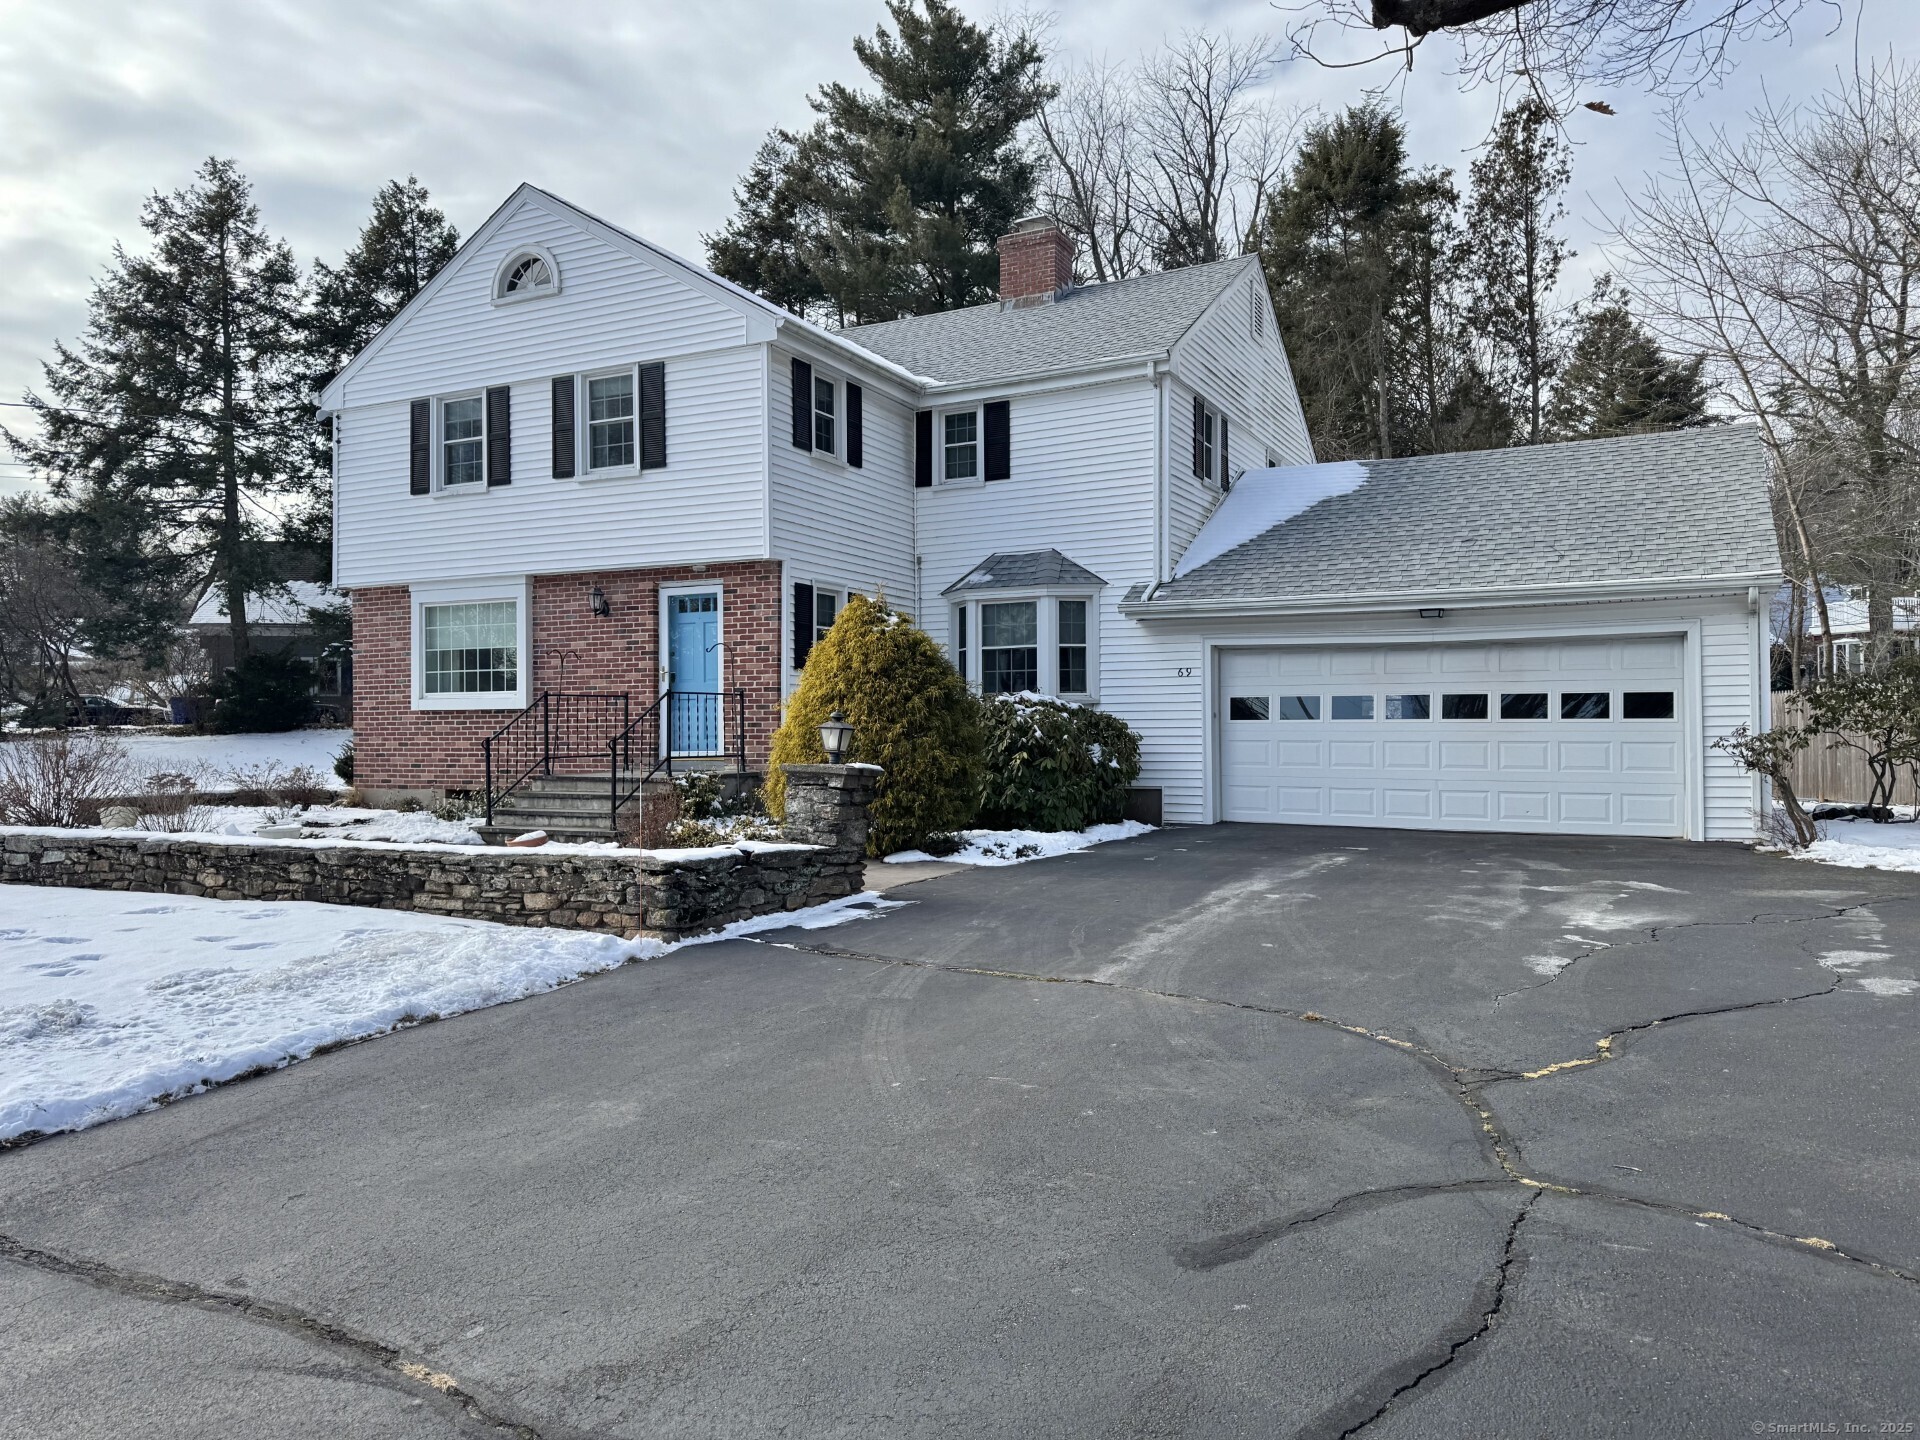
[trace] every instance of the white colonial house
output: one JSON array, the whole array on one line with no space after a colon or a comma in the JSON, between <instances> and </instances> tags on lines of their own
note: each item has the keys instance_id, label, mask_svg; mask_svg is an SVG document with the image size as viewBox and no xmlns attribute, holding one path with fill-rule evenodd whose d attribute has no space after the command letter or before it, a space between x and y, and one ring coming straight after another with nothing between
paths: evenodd
<instances>
[{"instance_id":1,"label":"white colonial house","mask_svg":"<svg viewBox=\"0 0 1920 1440\"><path fill-rule=\"evenodd\" d=\"M927 629L982 692L1037 690L1115 712L1143 737L1138 813L1170 822L1248 821L1728 839L1751 837L1761 794L1711 741L1764 715L1766 607L1780 574L1758 436L1742 427L1413 460L1316 465L1263 278L1251 257L1097 286L1072 285L1070 242L1043 220L1003 238L999 303L837 332L819 328L545 192L523 185L321 397L335 425L335 582L355 597L357 776L374 792L485 789L494 800L533 779L562 805L570 776L583 832L607 824L608 796L666 759L758 766L809 649L849 593L880 594Z\"/></svg>"}]
</instances>

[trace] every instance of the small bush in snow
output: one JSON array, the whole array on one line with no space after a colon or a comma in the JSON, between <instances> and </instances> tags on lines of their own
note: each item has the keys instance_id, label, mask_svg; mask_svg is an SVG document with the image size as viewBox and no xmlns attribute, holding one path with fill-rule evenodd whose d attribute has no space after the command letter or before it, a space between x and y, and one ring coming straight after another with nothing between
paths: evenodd
<instances>
[{"instance_id":1,"label":"small bush in snow","mask_svg":"<svg viewBox=\"0 0 1920 1440\"><path fill-rule=\"evenodd\" d=\"M348 741L334 759L333 769L337 777L352 786L354 778L354 746L352 741Z\"/></svg>"},{"instance_id":2,"label":"small bush in snow","mask_svg":"<svg viewBox=\"0 0 1920 1440\"><path fill-rule=\"evenodd\" d=\"M1139 737L1120 720L1099 710L1033 695L1010 695L988 698L983 707L987 741L985 774L978 823L985 828L1073 831L1123 818L1129 788L1140 772Z\"/></svg>"},{"instance_id":3,"label":"small bush in snow","mask_svg":"<svg viewBox=\"0 0 1920 1440\"><path fill-rule=\"evenodd\" d=\"M68 731L0 744L0 824L71 827L95 823L102 800L127 793L137 787L137 775L124 749L115 742L88 732Z\"/></svg>"},{"instance_id":4,"label":"small bush in snow","mask_svg":"<svg viewBox=\"0 0 1920 1440\"><path fill-rule=\"evenodd\" d=\"M278 652L255 652L226 674L216 688L217 699L211 727L219 733L283 732L311 723L316 714L312 693L315 678L312 664L294 655Z\"/></svg>"},{"instance_id":5,"label":"small bush in snow","mask_svg":"<svg viewBox=\"0 0 1920 1440\"><path fill-rule=\"evenodd\" d=\"M482 814L484 808L472 792L448 792L443 799L431 807L430 812L437 819L450 822L472 819Z\"/></svg>"},{"instance_id":6,"label":"small bush in snow","mask_svg":"<svg viewBox=\"0 0 1920 1440\"><path fill-rule=\"evenodd\" d=\"M979 704L933 640L882 602L855 595L842 608L828 634L813 647L772 748L766 792L770 813L784 815L784 764L824 762L818 726L837 710L854 726L851 761L876 764L886 771L870 813L869 855L923 847L929 837L962 828L972 820L983 762Z\"/></svg>"}]
</instances>

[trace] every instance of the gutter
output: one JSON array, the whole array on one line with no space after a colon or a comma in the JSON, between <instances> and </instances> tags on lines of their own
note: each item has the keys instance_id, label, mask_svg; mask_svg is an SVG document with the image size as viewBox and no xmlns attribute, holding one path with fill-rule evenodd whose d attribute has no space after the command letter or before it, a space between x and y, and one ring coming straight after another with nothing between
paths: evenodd
<instances>
[{"instance_id":1,"label":"gutter","mask_svg":"<svg viewBox=\"0 0 1920 1440\"><path fill-rule=\"evenodd\" d=\"M1255 596L1154 599L1157 586L1141 599L1119 604L1121 613L1138 620L1160 620L1317 615L1428 608L1474 610L1531 604L1584 603L1668 597L1686 592L1749 592L1778 582L1777 575L1743 572L1723 575L1662 577L1629 582L1610 582L1581 586L1547 585L1452 591L1394 591L1260 597Z\"/></svg>"}]
</instances>

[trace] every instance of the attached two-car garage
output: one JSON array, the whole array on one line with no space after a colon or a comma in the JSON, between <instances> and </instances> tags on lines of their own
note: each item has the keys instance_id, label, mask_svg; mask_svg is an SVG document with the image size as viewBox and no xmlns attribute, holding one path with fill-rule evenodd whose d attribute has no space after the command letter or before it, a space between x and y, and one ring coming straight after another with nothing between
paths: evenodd
<instances>
[{"instance_id":1,"label":"attached two-car garage","mask_svg":"<svg viewBox=\"0 0 1920 1440\"><path fill-rule=\"evenodd\" d=\"M1318 646L1222 649L1218 653L1217 708L1220 817L1227 820L1461 830L1673 836L1687 833L1688 753L1685 737L1684 639L1677 635L1487 643Z\"/></svg>"}]
</instances>

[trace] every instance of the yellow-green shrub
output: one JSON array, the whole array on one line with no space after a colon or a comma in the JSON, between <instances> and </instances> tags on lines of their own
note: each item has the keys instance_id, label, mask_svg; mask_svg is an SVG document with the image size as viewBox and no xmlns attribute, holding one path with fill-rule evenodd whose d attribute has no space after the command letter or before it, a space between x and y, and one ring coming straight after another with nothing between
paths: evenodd
<instances>
[{"instance_id":1,"label":"yellow-green shrub","mask_svg":"<svg viewBox=\"0 0 1920 1440\"><path fill-rule=\"evenodd\" d=\"M837 709L854 728L850 761L877 764L887 773L871 813L870 855L922 847L929 839L964 827L973 819L982 768L983 740L978 703L936 644L907 618L877 601L853 595L839 613L829 633L813 646L784 720L773 741L765 792L770 814L784 813L784 764L824 763L825 756L817 728Z\"/></svg>"}]
</instances>

